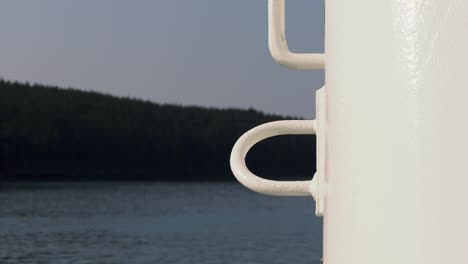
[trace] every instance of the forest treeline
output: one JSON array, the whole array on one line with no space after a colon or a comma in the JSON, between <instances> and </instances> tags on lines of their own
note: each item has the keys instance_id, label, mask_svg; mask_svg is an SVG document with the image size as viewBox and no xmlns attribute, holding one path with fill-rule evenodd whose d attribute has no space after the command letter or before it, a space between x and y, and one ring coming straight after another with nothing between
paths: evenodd
<instances>
[{"instance_id":1,"label":"forest treeline","mask_svg":"<svg viewBox=\"0 0 468 264\"><path fill-rule=\"evenodd\" d=\"M231 149L236 140L247 130L263 123L287 118L281 116L265 114L256 110L220 109L154 103L136 99L116 97L98 93L40 85L0 80L0 179L27 180L150 180L173 181L215 181L234 180L229 167L229 157ZM268 178L311 178L315 169L315 138L311 136L274 137L251 149L246 161L253 171Z\"/></svg>"}]
</instances>

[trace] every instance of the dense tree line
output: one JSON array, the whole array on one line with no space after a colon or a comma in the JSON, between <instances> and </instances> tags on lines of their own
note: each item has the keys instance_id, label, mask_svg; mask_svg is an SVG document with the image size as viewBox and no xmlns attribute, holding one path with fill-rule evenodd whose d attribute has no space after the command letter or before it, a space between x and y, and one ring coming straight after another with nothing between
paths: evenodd
<instances>
[{"instance_id":1,"label":"dense tree line","mask_svg":"<svg viewBox=\"0 0 468 264\"><path fill-rule=\"evenodd\" d=\"M218 180L234 180L229 168L229 157L232 146L242 133L259 124L285 118L280 116L264 114L256 110L220 109L160 104L128 98L123 98L92 92L0 80L0 177L4 179L57 180L94 180L110 179L187 180L199 181ZM315 138L310 136L278 137L260 144L249 153L247 161L253 171L267 177L274 178L279 175L290 177L311 177L315 169Z\"/></svg>"}]
</instances>

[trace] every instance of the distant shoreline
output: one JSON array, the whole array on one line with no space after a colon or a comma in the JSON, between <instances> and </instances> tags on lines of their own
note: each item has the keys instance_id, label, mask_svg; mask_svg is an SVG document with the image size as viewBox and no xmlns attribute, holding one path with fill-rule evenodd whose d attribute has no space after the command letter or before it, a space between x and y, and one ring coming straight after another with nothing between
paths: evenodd
<instances>
[{"instance_id":1,"label":"distant shoreline","mask_svg":"<svg viewBox=\"0 0 468 264\"><path fill-rule=\"evenodd\" d=\"M51 175L37 174L32 173L27 175L0 175L0 183L3 182L169 182L191 182L195 183L238 182L233 175L225 176L227 175L212 175L204 178L196 177L185 177L174 175L165 178L163 177L155 177L154 174L150 174L143 176L129 173L127 174L103 174L99 175L93 174L83 174L70 176L70 174ZM285 175L274 175L261 175L264 177L268 177L271 179L282 180L280 179L289 180L293 179L296 180L311 180L313 175L309 174L305 174Z\"/></svg>"},{"instance_id":2,"label":"distant shoreline","mask_svg":"<svg viewBox=\"0 0 468 264\"><path fill-rule=\"evenodd\" d=\"M28 181L33 182L51 181L54 182L73 182L77 181L81 182L108 181L123 181L127 182L132 181L166 182L230 182L237 181L233 175L231 180L224 175L217 177L217 175L213 174L203 179L196 177L179 176L175 175L169 175L165 177L157 175L157 173L151 172L102 172L104 171L96 172L75 171L63 172L65 171L50 173L42 171L28 171L27 173L23 172L19 173L4 174L0 174L0 182Z\"/></svg>"},{"instance_id":3,"label":"distant shoreline","mask_svg":"<svg viewBox=\"0 0 468 264\"><path fill-rule=\"evenodd\" d=\"M255 126L272 121L296 118L266 114L251 108L247 110L206 108L154 103L146 101L118 97L97 93L33 84L6 81L0 79L0 180L57 181L110 181L121 180L130 181L137 180L183 182L224 182L235 181L229 166L230 153L235 142L244 133ZM312 176L315 170L315 136L298 135L289 137L276 137L260 143L249 152L246 161L250 169L255 173L266 178L287 177L290 181L300 174Z\"/></svg>"}]
</instances>

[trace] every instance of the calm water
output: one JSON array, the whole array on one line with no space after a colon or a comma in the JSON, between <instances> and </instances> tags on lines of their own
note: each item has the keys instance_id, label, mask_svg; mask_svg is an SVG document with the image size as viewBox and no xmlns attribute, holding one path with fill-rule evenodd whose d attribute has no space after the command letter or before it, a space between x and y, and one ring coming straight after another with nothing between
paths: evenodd
<instances>
[{"instance_id":1,"label":"calm water","mask_svg":"<svg viewBox=\"0 0 468 264\"><path fill-rule=\"evenodd\" d=\"M263 196L249 191L235 183L209 184L177 183L95 183L30 183L0 184L0 263L35 263L196 263L205 264L216 263L318 263L321 256L321 220L314 216L314 204L312 198L292 198Z\"/></svg>"}]
</instances>

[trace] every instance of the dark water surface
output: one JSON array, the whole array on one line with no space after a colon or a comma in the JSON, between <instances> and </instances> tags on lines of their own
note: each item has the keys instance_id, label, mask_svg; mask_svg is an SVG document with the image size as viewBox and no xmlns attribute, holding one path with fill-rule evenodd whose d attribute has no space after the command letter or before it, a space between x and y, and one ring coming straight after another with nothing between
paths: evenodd
<instances>
[{"instance_id":1,"label":"dark water surface","mask_svg":"<svg viewBox=\"0 0 468 264\"><path fill-rule=\"evenodd\" d=\"M135 183L123 182L111 183L92 182L84 183L0 183L0 263L38 263L195 263L205 264L216 263L318 263L321 255L321 232L322 222L314 216L314 203L311 197L273 197L256 194L235 183L211 183L205 184L183 183Z\"/></svg>"}]
</instances>

